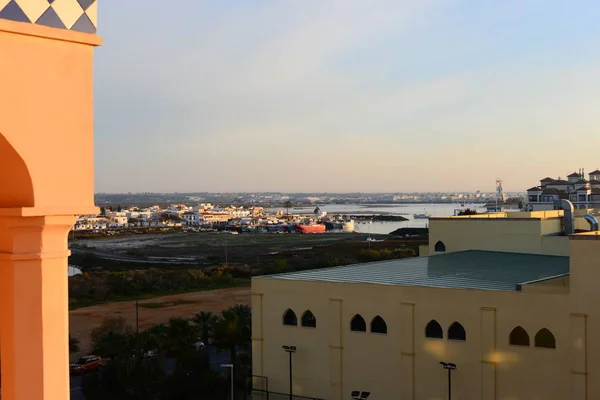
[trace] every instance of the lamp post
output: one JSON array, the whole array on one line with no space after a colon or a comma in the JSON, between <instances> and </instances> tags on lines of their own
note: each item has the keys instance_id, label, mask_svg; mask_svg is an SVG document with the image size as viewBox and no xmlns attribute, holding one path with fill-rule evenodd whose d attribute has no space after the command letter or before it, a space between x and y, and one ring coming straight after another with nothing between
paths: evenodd
<instances>
[{"instance_id":1,"label":"lamp post","mask_svg":"<svg viewBox=\"0 0 600 400\"><path fill-rule=\"evenodd\" d=\"M293 400L293 388L292 384L293 380L292 358L292 354L296 352L296 346L289 346L285 345L281 347L289 354L289 400Z\"/></svg>"},{"instance_id":2,"label":"lamp post","mask_svg":"<svg viewBox=\"0 0 600 400\"><path fill-rule=\"evenodd\" d=\"M231 400L234 400L234 377L233 372L234 368L233 364L221 364L221 367L230 369L230 373L231 389Z\"/></svg>"},{"instance_id":3,"label":"lamp post","mask_svg":"<svg viewBox=\"0 0 600 400\"><path fill-rule=\"evenodd\" d=\"M448 370L448 400L451 400L452 396L451 383L451 372L457 368L456 364L452 363L440 362L440 364L444 369Z\"/></svg>"},{"instance_id":4,"label":"lamp post","mask_svg":"<svg viewBox=\"0 0 600 400\"><path fill-rule=\"evenodd\" d=\"M136 333L139 333L139 298L136 297L135 303L136 315Z\"/></svg>"}]
</instances>

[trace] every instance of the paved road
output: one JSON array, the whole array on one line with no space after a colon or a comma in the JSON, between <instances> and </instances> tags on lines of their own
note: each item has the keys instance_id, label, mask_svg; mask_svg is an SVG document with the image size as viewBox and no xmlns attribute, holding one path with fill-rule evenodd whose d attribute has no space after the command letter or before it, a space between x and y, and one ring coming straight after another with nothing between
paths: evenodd
<instances>
[{"instance_id":1,"label":"paved road","mask_svg":"<svg viewBox=\"0 0 600 400\"><path fill-rule=\"evenodd\" d=\"M85 398L81 390L82 380L84 379L80 376L73 376L73 374L70 378L71 397L71 400L85 400Z\"/></svg>"}]
</instances>

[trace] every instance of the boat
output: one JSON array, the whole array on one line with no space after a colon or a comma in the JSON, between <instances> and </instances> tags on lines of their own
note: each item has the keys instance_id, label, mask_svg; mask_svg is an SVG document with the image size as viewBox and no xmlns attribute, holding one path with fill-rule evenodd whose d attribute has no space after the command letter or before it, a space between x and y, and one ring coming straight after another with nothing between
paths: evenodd
<instances>
[{"instance_id":1,"label":"boat","mask_svg":"<svg viewBox=\"0 0 600 400\"><path fill-rule=\"evenodd\" d=\"M326 226L323 224L294 224L294 229L295 227L296 232L303 233L324 233L326 230Z\"/></svg>"},{"instance_id":2,"label":"boat","mask_svg":"<svg viewBox=\"0 0 600 400\"><path fill-rule=\"evenodd\" d=\"M416 219L427 219L431 217L432 216L424 213L416 213L418 214L413 214L413 218Z\"/></svg>"},{"instance_id":3,"label":"boat","mask_svg":"<svg viewBox=\"0 0 600 400\"><path fill-rule=\"evenodd\" d=\"M351 221L344 222L342 227L342 231L345 232L351 232L355 231L355 225L354 220L349 220Z\"/></svg>"},{"instance_id":4,"label":"boat","mask_svg":"<svg viewBox=\"0 0 600 400\"><path fill-rule=\"evenodd\" d=\"M368 242L382 242L385 240L383 239L376 239L369 236L366 240Z\"/></svg>"}]
</instances>

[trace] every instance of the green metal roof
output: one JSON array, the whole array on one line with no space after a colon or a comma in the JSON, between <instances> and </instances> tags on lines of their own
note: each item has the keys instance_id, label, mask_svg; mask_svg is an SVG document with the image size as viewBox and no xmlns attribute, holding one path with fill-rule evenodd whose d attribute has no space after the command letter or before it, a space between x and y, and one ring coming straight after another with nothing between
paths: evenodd
<instances>
[{"instance_id":1,"label":"green metal roof","mask_svg":"<svg viewBox=\"0 0 600 400\"><path fill-rule=\"evenodd\" d=\"M279 279L376 284L449 288L511 291L520 290L520 284L569 274L569 257L483 251L474 250L421 257L350 265L323 269L319 269L265 276L266 279Z\"/></svg>"}]
</instances>

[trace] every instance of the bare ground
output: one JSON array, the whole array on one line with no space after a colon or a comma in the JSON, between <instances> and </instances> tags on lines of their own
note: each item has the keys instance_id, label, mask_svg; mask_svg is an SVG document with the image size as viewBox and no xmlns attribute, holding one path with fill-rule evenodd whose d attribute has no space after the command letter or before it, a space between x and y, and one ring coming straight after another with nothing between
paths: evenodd
<instances>
[{"instance_id":1,"label":"bare ground","mask_svg":"<svg viewBox=\"0 0 600 400\"><path fill-rule=\"evenodd\" d=\"M170 318L179 317L189 318L202 311L207 311L218 313L236 304L250 304L250 287L245 287L218 289L219 290L194 292L153 298L140 301L139 314L140 331L160 323L166 323ZM80 340L81 352L87 352L91 350L90 335L91 331L102 323L106 317L123 317L135 328L136 319L135 308L135 301L110 303L82 308L70 311L70 335Z\"/></svg>"}]
</instances>

